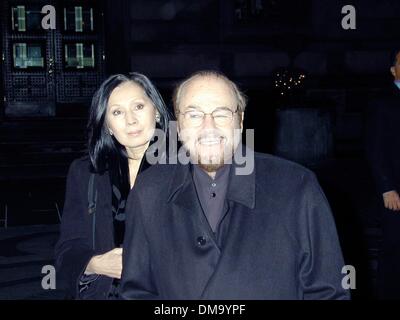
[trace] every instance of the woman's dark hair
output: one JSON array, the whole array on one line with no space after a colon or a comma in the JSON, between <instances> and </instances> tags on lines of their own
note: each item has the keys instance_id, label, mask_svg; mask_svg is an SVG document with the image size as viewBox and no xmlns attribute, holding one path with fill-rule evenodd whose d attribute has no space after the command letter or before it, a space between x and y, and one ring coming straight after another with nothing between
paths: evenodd
<instances>
[{"instance_id":1,"label":"woman's dark hair","mask_svg":"<svg viewBox=\"0 0 400 320\"><path fill-rule=\"evenodd\" d=\"M124 83L131 82L135 83L142 87L145 92L152 102L154 106L160 115L160 121L156 123L156 127L167 133L169 120L171 119L170 113L167 108L160 94L153 84L145 75L138 73L130 73L129 77L122 74L113 75L104 81L94 95L92 100L87 128L88 130L88 151L92 169L95 173L100 173L110 169L111 163L120 174L125 174L121 170L127 166L128 156L125 147L120 144L114 137L110 135L105 122L108 102L113 90Z\"/></svg>"}]
</instances>

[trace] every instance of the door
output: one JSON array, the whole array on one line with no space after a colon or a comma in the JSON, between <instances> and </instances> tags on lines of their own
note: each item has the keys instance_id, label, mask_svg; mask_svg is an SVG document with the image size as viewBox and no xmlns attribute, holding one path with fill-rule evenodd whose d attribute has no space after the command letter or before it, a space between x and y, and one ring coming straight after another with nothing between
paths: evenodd
<instances>
[{"instance_id":1,"label":"door","mask_svg":"<svg viewBox=\"0 0 400 320\"><path fill-rule=\"evenodd\" d=\"M104 78L104 44L103 15L101 1L41 0L11 0L2 2L2 24L4 107L5 117L48 116L56 116L59 108L72 109L80 105L88 105L94 92ZM55 25L41 23L53 21L54 18ZM47 6L54 8L53 12L48 10Z\"/></svg>"}]
</instances>

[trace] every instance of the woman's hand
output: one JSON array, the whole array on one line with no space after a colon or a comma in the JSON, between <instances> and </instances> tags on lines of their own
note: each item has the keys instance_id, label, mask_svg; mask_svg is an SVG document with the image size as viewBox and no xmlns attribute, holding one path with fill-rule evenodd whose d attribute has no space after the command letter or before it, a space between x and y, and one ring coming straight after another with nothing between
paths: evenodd
<instances>
[{"instance_id":1,"label":"woman's hand","mask_svg":"<svg viewBox=\"0 0 400 320\"><path fill-rule=\"evenodd\" d=\"M85 271L85 274L98 274L103 275L114 278L120 279L122 271L122 248L116 248L101 255L93 256L89 262Z\"/></svg>"},{"instance_id":2,"label":"woman's hand","mask_svg":"<svg viewBox=\"0 0 400 320\"><path fill-rule=\"evenodd\" d=\"M388 210L399 211L400 209L400 197L397 191L393 190L391 191L390 191L383 193L383 196L385 208L390 209Z\"/></svg>"}]
</instances>

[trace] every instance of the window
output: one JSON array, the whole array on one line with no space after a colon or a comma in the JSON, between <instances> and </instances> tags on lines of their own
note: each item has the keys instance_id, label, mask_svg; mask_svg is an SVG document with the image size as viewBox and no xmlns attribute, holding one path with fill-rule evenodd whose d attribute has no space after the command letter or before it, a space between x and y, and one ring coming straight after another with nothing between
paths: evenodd
<instances>
[{"instance_id":1,"label":"window","mask_svg":"<svg viewBox=\"0 0 400 320\"><path fill-rule=\"evenodd\" d=\"M81 32L89 32L94 31L94 13L93 8L87 8L80 6L70 7L64 8L64 31Z\"/></svg>"},{"instance_id":2,"label":"window","mask_svg":"<svg viewBox=\"0 0 400 320\"><path fill-rule=\"evenodd\" d=\"M65 51L65 67L68 69L86 69L95 67L95 53L94 44L86 43L70 43L64 45Z\"/></svg>"},{"instance_id":3,"label":"window","mask_svg":"<svg viewBox=\"0 0 400 320\"><path fill-rule=\"evenodd\" d=\"M44 62L44 52L42 44L36 44L21 42L13 44L13 64L14 68L19 69L40 68L44 68L45 63Z\"/></svg>"},{"instance_id":4,"label":"window","mask_svg":"<svg viewBox=\"0 0 400 320\"><path fill-rule=\"evenodd\" d=\"M41 11L41 7L37 5L32 5L28 7L24 5L17 5L11 7L11 25L12 31L22 32L42 30L41 25L42 16Z\"/></svg>"}]
</instances>

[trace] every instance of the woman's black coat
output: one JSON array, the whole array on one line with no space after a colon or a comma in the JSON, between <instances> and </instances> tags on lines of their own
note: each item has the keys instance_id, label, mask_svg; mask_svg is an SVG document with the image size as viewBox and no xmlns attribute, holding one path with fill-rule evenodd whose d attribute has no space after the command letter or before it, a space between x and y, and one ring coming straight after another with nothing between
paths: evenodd
<instances>
[{"instance_id":1,"label":"woman's black coat","mask_svg":"<svg viewBox=\"0 0 400 320\"><path fill-rule=\"evenodd\" d=\"M97 197L95 219L94 214L89 213L88 208L88 188L90 173L90 160L86 157L74 161L70 166L67 178L65 203L62 218L60 229L60 237L55 249L57 277L57 288L65 291L67 298L82 298L79 294L79 281L86 268L89 261L94 255L102 254L114 248L114 235L111 196L112 198L110 177L108 173L100 174L95 174L95 184L97 191ZM106 276L100 275L96 280L91 283L89 287L85 292L85 299L106 299L112 283L113 279ZM93 221L95 225L95 249L93 249Z\"/></svg>"}]
</instances>

